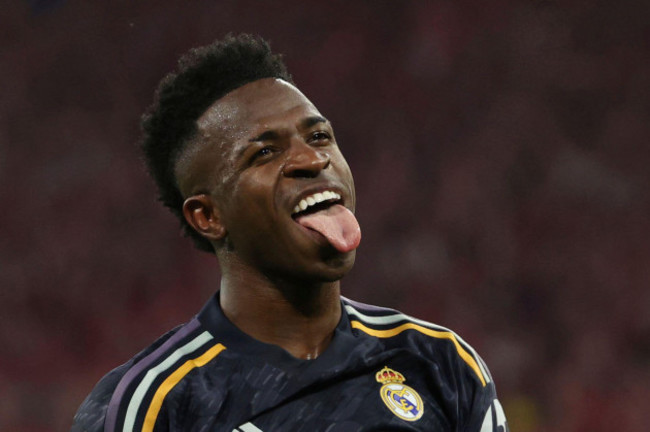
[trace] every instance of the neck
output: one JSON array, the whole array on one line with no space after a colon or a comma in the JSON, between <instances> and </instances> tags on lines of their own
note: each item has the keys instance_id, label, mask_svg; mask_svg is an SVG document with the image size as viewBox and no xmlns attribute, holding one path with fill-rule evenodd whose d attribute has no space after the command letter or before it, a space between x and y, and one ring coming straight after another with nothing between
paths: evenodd
<instances>
[{"instance_id":1,"label":"neck","mask_svg":"<svg viewBox=\"0 0 650 432\"><path fill-rule=\"evenodd\" d=\"M295 357L305 359L315 359L326 349L330 342L341 315L339 282L321 282L289 280L285 278L271 278L266 275L237 266L222 267L222 274L220 294L220 305L226 317L241 330L257 340L279 346Z\"/></svg>"}]
</instances>

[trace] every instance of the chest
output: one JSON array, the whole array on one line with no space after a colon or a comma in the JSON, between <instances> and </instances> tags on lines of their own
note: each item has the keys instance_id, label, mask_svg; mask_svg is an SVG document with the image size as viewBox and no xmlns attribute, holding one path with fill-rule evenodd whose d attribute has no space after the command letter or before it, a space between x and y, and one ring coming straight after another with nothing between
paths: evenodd
<instances>
[{"instance_id":1,"label":"chest","mask_svg":"<svg viewBox=\"0 0 650 432\"><path fill-rule=\"evenodd\" d=\"M288 372L263 363L256 364L238 363L203 369L202 374L190 378L165 404L166 417L170 430L267 432L278 431L456 431L457 403L454 391L445 391L435 366L407 358L381 358L353 368L347 367L340 370L309 370Z\"/></svg>"}]
</instances>

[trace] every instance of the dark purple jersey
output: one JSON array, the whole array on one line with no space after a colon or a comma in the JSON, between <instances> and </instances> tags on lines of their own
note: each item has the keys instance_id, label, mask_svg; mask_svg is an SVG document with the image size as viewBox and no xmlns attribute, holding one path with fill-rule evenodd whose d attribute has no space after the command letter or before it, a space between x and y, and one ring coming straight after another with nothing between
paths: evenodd
<instances>
[{"instance_id":1,"label":"dark purple jersey","mask_svg":"<svg viewBox=\"0 0 650 432\"><path fill-rule=\"evenodd\" d=\"M503 432L508 430L502 408L496 398L495 387L484 363L471 347L452 331L405 315L390 309L380 308L342 299L343 314L330 344L324 353L314 360L298 360L279 347L259 342L237 329L221 312L217 294L194 319L163 336L154 344L104 377L83 403L76 414L72 431L222 431L231 432L310 431L442 431Z\"/></svg>"}]
</instances>

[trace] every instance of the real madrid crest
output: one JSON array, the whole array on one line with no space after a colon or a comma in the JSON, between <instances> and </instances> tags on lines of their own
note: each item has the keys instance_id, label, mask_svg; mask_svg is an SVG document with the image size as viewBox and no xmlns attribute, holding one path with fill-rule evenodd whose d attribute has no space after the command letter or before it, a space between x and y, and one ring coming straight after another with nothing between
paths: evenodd
<instances>
[{"instance_id":1,"label":"real madrid crest","mask_svg":"<svg viewBox=\"0 0 650 432\"><path fill-rule=\"evenodd\" d=\"M402 383L407 380L402 374L387 367L376 373L376 381L383 384L380 390L381 397L386 406L397 416L402 419L408 421L416 421L422 417L424 406L421 398L415 390L408 386Z\"/></svg>"}]
</instances>

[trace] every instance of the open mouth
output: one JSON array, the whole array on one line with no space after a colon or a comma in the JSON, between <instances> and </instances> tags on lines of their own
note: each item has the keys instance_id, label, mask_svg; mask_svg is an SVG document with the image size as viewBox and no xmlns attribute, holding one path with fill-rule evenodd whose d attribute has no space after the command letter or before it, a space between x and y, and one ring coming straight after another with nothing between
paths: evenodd
<instances>
[{"instance_id":1,"label":"open mouth","mask_svg":"<svg viewBox=\"0 0 650 432\"><path fill-rule=\"evenodd\" d=\"M328 208L337 203L341 203L341 195L332 191L323 191L308 196L302 199L294 208L291 216L295 219L301 216L315 213Z\"/></svg>"},{"instance_id":2,"label":"open mouth","mask_svg":"<svg viewBox=\"0 0 650 432\"><path fill-rule=\"evenodd\" d=\"M328 190L310 195L302 199L294 208L292 215L294 221L317 238L319 242L323 237L333 247L340 252L345 253L355 249L359 244L361 236L359 225L353 213L342 205L341 194Z\"/></svg>"}]
</instances>

